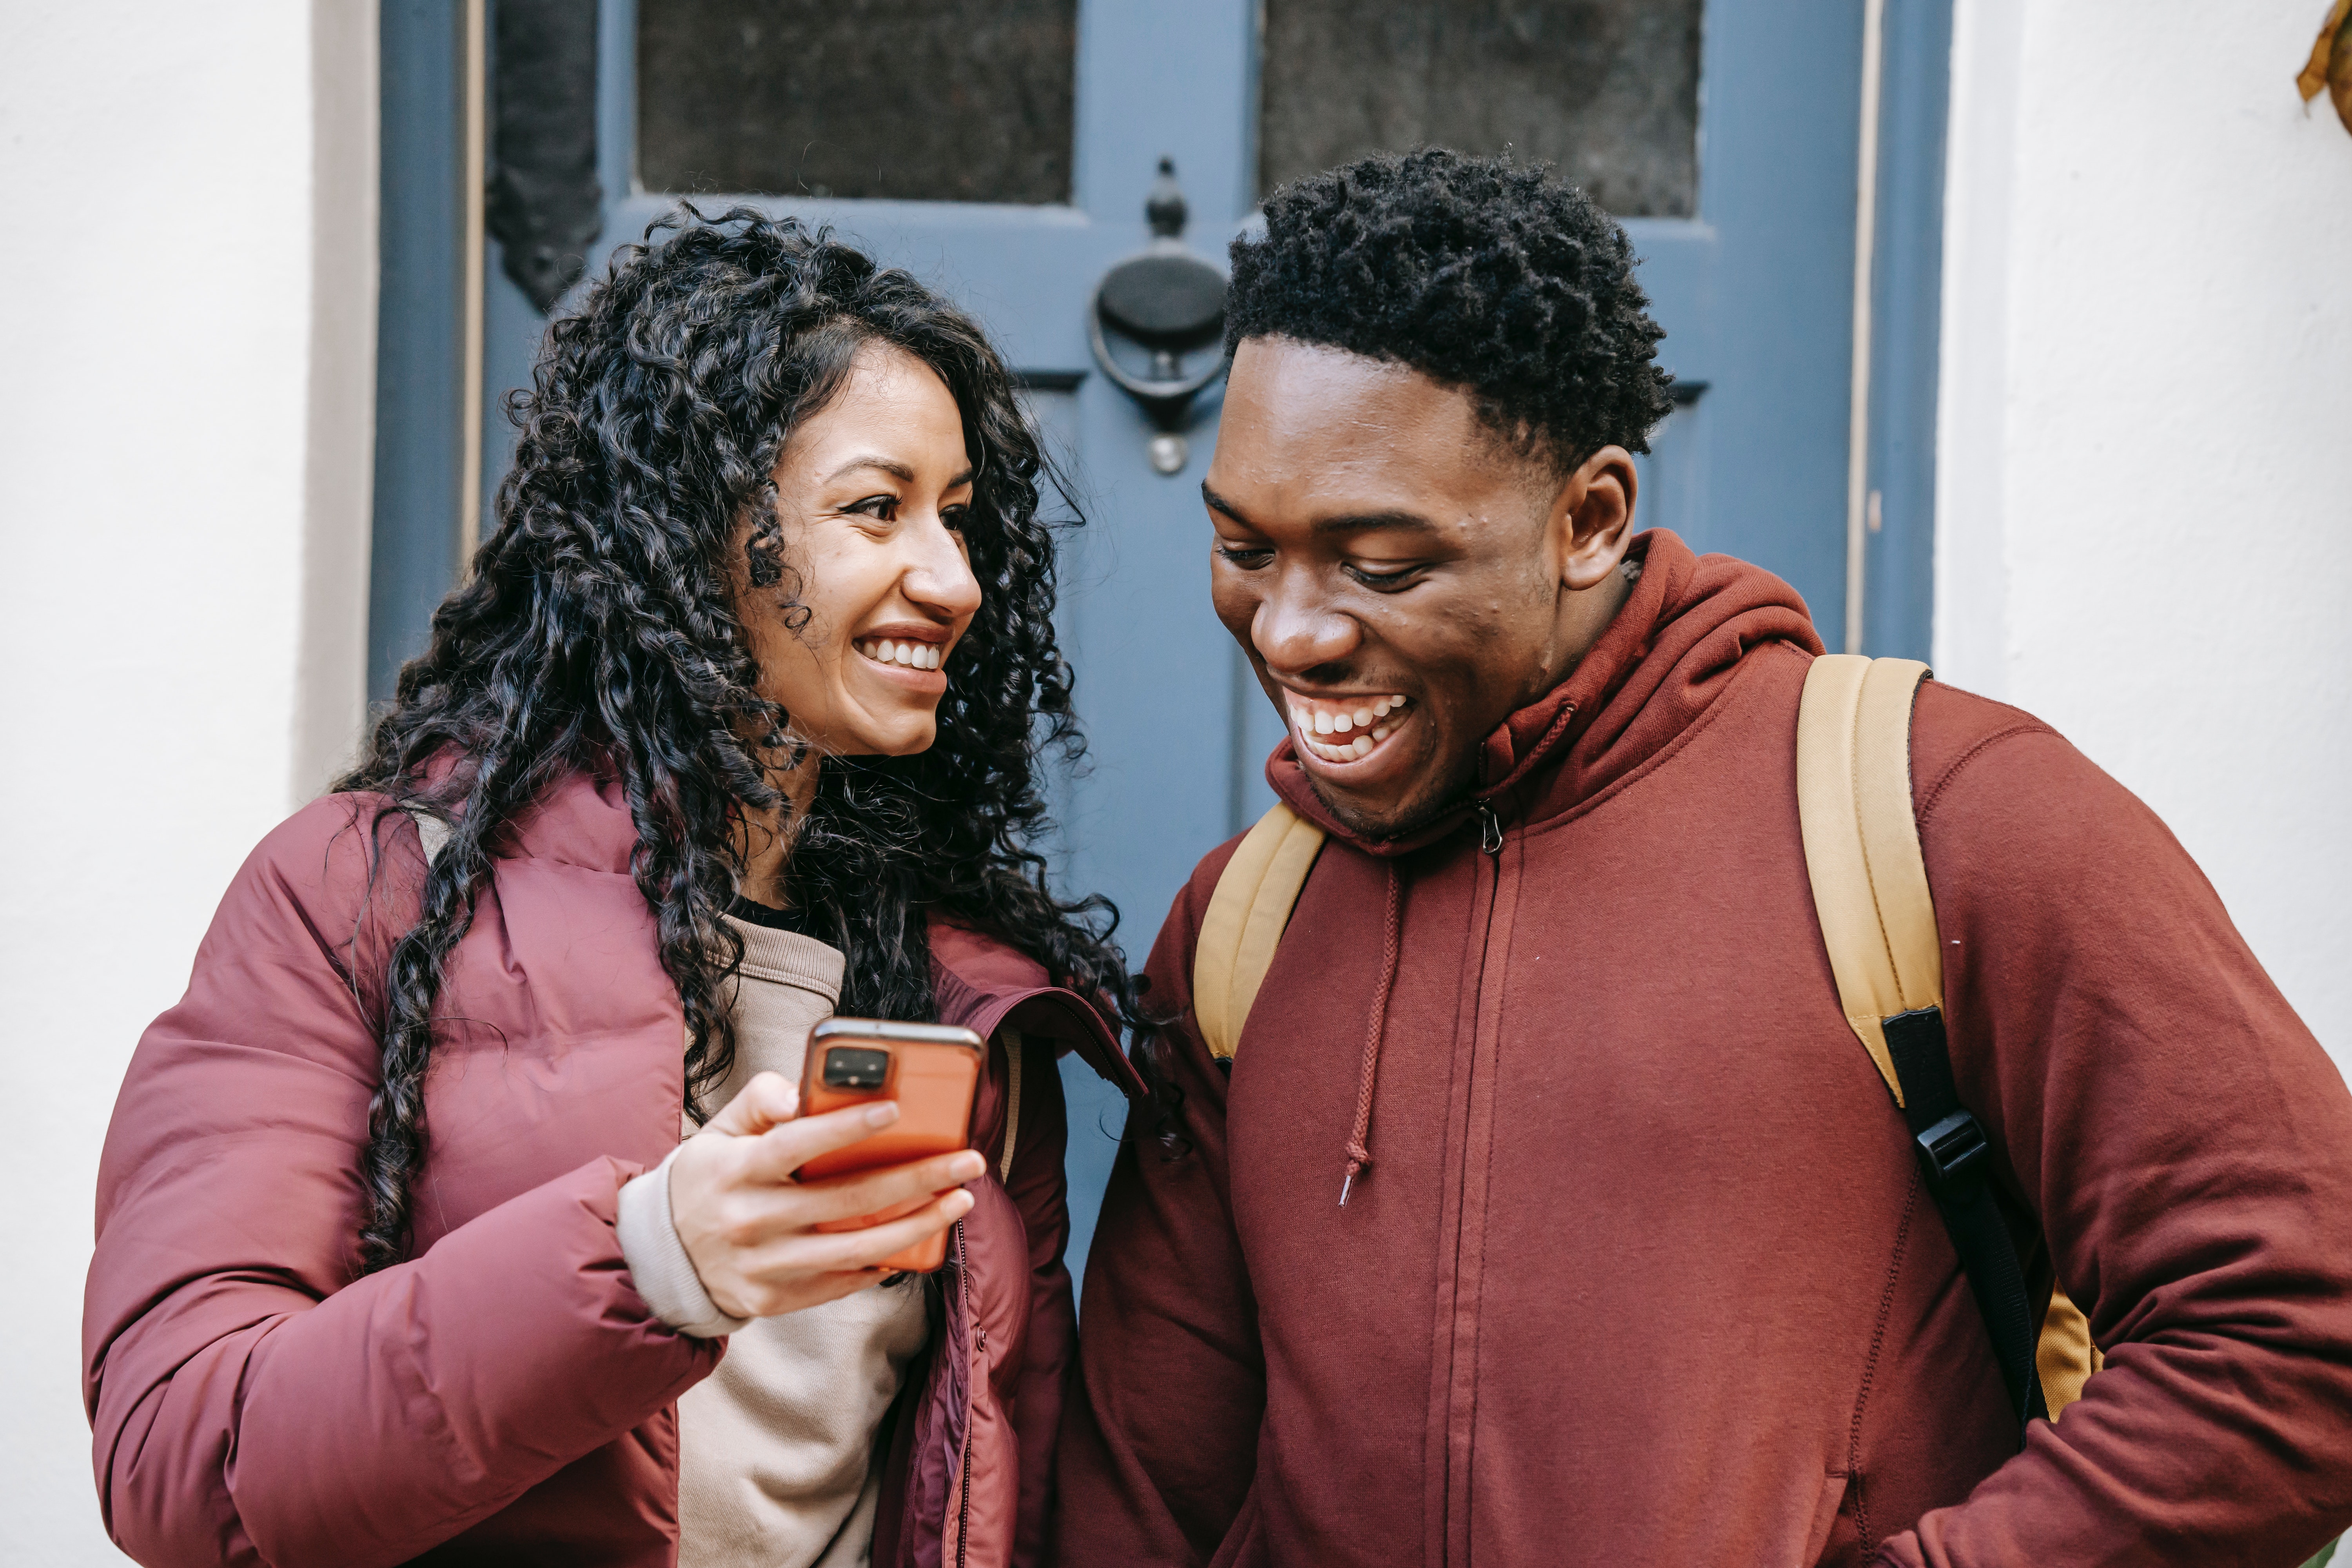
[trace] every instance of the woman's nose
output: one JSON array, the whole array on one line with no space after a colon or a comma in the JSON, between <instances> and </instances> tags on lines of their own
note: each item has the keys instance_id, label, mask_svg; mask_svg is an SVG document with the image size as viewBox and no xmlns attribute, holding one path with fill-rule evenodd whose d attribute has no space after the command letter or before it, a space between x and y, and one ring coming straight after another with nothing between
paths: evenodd
<instances>
[{"instance_id":1,"label":"woman's nose","mask_svg":"<svg viewBox=\"0 0 2352 1568\"><path fill-rule=\"evenodd\" d=\"M981 604L981 589L959 535L935 517L920 528L908 531L907 537L913 557L901 579L902 590L909 600L942 619L961 620L975 613Z\"/></svg>"}]
</instances>

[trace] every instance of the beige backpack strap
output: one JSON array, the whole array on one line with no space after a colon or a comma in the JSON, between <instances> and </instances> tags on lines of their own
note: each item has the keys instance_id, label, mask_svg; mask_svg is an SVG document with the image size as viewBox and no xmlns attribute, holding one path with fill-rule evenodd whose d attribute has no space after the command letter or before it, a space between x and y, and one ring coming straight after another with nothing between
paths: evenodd
<instances>
[{"instance_id":1,"label":"beige backpack strap","mask_svg":"<svg viewBox=\"0 0 2352 1568\"><path fill-rule=\"evenodd\" d=\"M1881 1021L1889 1016L1941 1005L1941 952L1913 810L1909 763L1910 705L1928 667L1916 660L1829 655L1815 659L1803 688L1798 723L1797 771L1800 819L1811 889L1843 1014L1900 1106L1904 1099Z\"/></svg>"},{"instance_id":2,"label":"beige backpack strap","mask_svg":"<svg viewBox=\"0 0 2352 1568\"><path fill-rule=\"evenodd\" d=\"M1845 1017L1900 1107L1906 1101L1884 1027L1886 1018L1943 1005L1941 946L1916 827L1910 773L1910 719L1917 687L1929 668L1915 660L1832 654L1816 659L1807 677L1799 713L1797 771L1800 820L1815 905ZM2102 1363L2083 1314L2061 1289L2054 1289L2032 1349L2042 1395L2053 1419L2080 1394L2083 1384Z\"/></svg>"},{"instance_id":3,"label":"beige backpack strap","mask_svg":"<svg viewBox=\"0 0 2352 1568\"><path fill-rule=\"evenodd\" d=\"M1228 1061L1234 1056L1242 1030L1304 884L1326 839L1324 831L1278 802L1248 832L1218 880L1197 938L1193 978L1193 1008L1199 1026L1214 1057Z\"/></svg>"},{"instance_id":4,"label":"beige backpack strap","mask_svg":"<svg viewBox=\"0 0 2352 1568\"><path fill-rule=\"evenodd\" d=\"M2104 1366L2104 1357L2091 1338L2085 1316L2061 1287L2054 1285L2037 1343L2037 1365L2052 1420L2058 1420L2065 1407L2080 1398L2085 1381Z\"/></svg>"}]
</instances>

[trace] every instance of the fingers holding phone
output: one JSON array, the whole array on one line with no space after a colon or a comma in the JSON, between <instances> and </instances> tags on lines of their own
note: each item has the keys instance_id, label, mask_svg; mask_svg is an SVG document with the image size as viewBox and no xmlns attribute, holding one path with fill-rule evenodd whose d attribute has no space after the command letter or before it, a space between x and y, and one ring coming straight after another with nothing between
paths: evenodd
<instances>
[{"instance_id":1,"label":"fingers holding phone","mask_svg":"<svg viewBox=\"0 0 2352 1568\"><path fill-rule=\"evenodd\" d=\"M773 1316L851 1294L886 1273L935 1269L944 1259L947 1230L975 1201L960 1186L985 1172L985 1159L964 1146L984 1046L971 1030L835 1017L816 1026L798 1089L777 1073L760 1073L682 1150L671 1164L669 1198L677 1235L714 1304L732 1317Z\"/></svg>"}]
</instances>

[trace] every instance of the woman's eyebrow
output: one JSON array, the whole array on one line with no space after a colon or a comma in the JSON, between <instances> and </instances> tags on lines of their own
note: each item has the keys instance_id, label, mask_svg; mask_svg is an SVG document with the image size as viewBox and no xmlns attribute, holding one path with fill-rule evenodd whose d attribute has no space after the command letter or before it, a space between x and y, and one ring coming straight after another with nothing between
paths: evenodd
<instances>
[{"instance_id":1,"label":"woman's eyebrow","mask_svg":"<svg viewBox=\"0 0 2352 1568\"><path fill-rule=\"evenodd\" d=\"M830 483L863 468L879 469L905 483L914 483L917 476L913 468L903 462L877 455L866 455L852 459L826 476L823 482ZM946 489L957 489L973 481L977 467L968 466L947 483Z\"/></svg>"},{"instance_id":2,"label":"woman's eyebrow","mask_svg":"<svg viewBox=\"0 0 2352 1568\"><path fill-rule=\"evenodd\" d=\"M870 454L855 458L826 476L824 483L835 480L861 468L877 468L903 481L910 484L916 478L914 470L908 465L893 458Z\"/></svg>"}]
</instances>

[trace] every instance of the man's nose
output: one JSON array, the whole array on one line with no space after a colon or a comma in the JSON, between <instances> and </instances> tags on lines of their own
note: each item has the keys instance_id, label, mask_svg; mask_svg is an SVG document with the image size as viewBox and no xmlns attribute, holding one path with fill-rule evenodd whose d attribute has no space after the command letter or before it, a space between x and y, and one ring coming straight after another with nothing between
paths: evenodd
<instances>
[{"instance_id":1,"label":"man's nose","mask_svg":"<svg viewBox=\"0 0 2352 1568\"><path fill-rule=\"evenodd\" d=\"M1303 676L1318 667L1348 659L1361 643L1361 628L1353 618L1329 606L1319 595L1277 583L1255 611L1251 629L1253 643L1270 671L1277 675Z\"/></svg>"}]
</instances>

